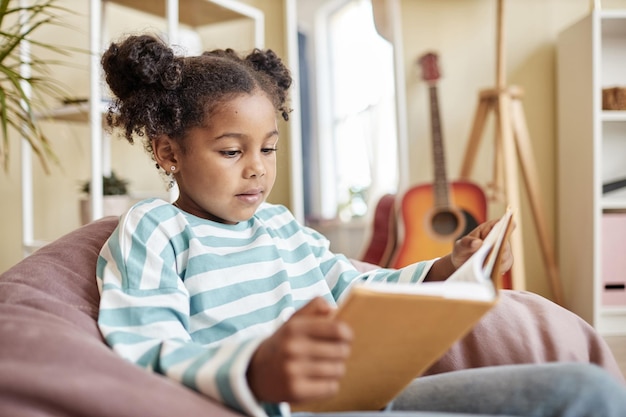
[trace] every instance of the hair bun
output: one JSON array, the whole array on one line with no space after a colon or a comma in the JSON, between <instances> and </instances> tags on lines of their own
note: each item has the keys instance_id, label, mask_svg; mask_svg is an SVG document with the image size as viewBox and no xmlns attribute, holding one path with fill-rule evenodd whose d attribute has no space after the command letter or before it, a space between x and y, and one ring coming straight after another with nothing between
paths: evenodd
<instances>
[{"instance_id":1,"label":"hair bun","mask_svg":"<svg viewBox=\"0 0 626 417\"><path fill-rule=\"evenodd\" d=\"M147 88L164 88L169 90L174 89L180 84L182 65L179 59L175 57L171 48L158 38L148 35L131 36L119 44L113 43L104 54L102 58L102 63L106 76L106 80L112 91L118 98L124 100L136 90Z\"/></svg>"},{"instance_id":2,"label":"hair bun","mask_svg":"<svg viewBox=\"0 0 626 417\"><path fill-rule=\"evenodd\" d=\"M255 49L249 55L247 59L255 69L266 73L274 79L279 87L286 90L290 87L292 80L290 72L276 53L270 49L265 50Z\"/></svg>"},{"instance_id":3,"label":"hair bun","mask_svg":"<svg viewBox=\"0 0 626 417\"><path fill-rule=\"evenodd\" d=\"M287 98L286 94L292 83L292 78L289 69L285 66L280 58L271 49L261 50L256 48L246 57L246 61L257 71L264 73L272 79L277 88L277 93L276 98L278 99L277 106L285 120L289 119L288 115L291 110L285 105Z\"/></svg>"}]
</instances>

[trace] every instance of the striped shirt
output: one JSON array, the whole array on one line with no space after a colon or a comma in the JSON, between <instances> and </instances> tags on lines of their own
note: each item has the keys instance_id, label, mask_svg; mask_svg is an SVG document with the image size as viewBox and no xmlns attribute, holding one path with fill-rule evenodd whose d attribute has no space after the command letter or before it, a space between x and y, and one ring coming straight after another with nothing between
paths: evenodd
<instances>
[{"instance_id":1,"label":"striped shirt","mask_svg":"<svg viewBox=\"0 0 626 417\"><path fill-rule=\"evenodd\" d=\"M299 224L285 207L264 203L250 220L231 225L214 222L191 215L160 199L150 199L138 203L121 218L120 223L100 252L97 268L98 286L101 296L98 324L108 344L121 356L141 366L162 374L248 415L280 414L278 404L260 404L247 386L246 370L256 348L297 310L317 295L334 305L340 301L352 284L359 281L420 282L430 268L432 261L415 264L400 270L379 269L363 273L358 272L345 256L331 253L328 240L315 231Z\"/></svg>"}]
</instances>

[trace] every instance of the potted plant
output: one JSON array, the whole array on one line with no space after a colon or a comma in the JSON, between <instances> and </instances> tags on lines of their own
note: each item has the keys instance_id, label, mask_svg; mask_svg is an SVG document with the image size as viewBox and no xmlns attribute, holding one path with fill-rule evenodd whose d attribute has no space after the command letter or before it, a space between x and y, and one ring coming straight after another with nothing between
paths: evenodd
<instances>
[{"instance_id":1,"label":"potted plant","mask_svg":"<svg viewBox=\"0 0 626 417\"><path fill-rule=\"evenodd\" d=\"M112 170L110 175L103 175L103 216L118 216L124 213L130 207L131 199L128 193L128 181L117 176ZM80 200L80 208L82 225L88 223L91 218L90 214L91 204L90 194L91 181L83 181L80 190L86 196Z\"/></svg>"},{"instance_id":2,"label":"potted plant","mask_svg":"<svg viewBox=\"0 0 626 417\"><path fill-rule=\"evenodd\" d=\"M71 12L57 4L58 0L33 0L26 2L15 0L0 0L0 165L6 172L8 168L11 137L11 129L19 133L13 137L17 140L23 138L27 140L34 153L38 158L45 172L49 172L48 162L59 163L50 143L40 128L37 117L37 108L43 108L43 98L48 97L62 99L65 89L60 82L48 76L49 65L60 63L54 59L39 58L37 53L31 54L21 54L24 46L40 48L66 55L72 49L35 40L32 34L45 25L53 25L64 26L59 13Z\"/></svg>"}]
</instances>

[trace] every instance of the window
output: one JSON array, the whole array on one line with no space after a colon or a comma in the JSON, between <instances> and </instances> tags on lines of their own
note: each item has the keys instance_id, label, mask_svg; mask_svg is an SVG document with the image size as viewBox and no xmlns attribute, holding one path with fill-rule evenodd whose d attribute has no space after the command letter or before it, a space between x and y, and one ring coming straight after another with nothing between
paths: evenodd
<instances>
[{"instance_id":1,"label":"window","mask_svg":"<svg viewBox=\"0 0 626 417\"><path fill-rule=\"evenodd\" d=\"M305 215L310 219L327 219L339 216L342 220L365 216L383 194L396 192L398 181L397 143L393 46L376 32L370 0L343 0L319 11L314 28L319 32L315 44L316 97L310 97L311 88L306 89L301 96L303 100L315 100L317 112L316 135L303 134L305 154ZM303 126L311 125L307 121L313 112L303 112ZM300 40L305 54L308 47L306 40ZM307 77L307 84L314 81ZM303 102L302 109L308 108Z\"/></svg>"}]
</instances>

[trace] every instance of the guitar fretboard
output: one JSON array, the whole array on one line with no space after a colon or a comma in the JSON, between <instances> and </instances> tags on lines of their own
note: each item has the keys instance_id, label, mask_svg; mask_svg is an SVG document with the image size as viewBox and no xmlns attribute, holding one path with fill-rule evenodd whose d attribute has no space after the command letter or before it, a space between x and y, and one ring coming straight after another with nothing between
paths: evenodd
<instances>
[{"instance_id":1,"label":"guitar fretboard","mask_svg":"<svg viewBox=\"0 0 626 417\"><path fill-rule=\"evenodd\" d=\"M436 85L432 82L429 87L431 120L432 143L432 147L434 166L434 189L435 201L434 203L436 207L447 207L450 205L449 196L449 187L446 173L445 160L445 154L444 150L439 112L438 94Z\"/></svg>"}]
</instances>

